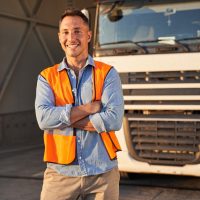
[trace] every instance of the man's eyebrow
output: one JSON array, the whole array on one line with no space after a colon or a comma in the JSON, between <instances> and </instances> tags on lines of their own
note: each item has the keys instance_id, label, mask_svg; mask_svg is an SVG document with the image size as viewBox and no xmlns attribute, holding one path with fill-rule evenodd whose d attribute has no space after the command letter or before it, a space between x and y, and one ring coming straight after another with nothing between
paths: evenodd
<instances>
[{"instance_id":1,"label":"man's eyebrow","mask_svg":"<svg viewBox=\"0 0 200 200\"><path fill-rule=\"evenodd\" d=\"M81 27L76 27L73 29L77 30L82 28Z\"/></svg>"},{"instance_id":2,"label":"man's eyebrow","mask_svg":"<svg viewBox=\"0 0 200 200\"><path fill-rule=\"evenodd\" d=\"M77 27L73 28L73 30L80 30L82 28L80 27ZM70 29L65 28L63 29L60 30L62 31L68 31Z\"/></svg>"}]
</instances>

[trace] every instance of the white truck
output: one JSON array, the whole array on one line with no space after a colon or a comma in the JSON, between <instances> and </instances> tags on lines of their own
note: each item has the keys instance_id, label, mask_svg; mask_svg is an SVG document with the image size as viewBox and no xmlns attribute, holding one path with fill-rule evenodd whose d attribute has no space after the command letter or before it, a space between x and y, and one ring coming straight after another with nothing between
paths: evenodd
<instances>
[{"instance_id":1,"label":"white truck","mask_svg":"<svg viewBox=\"0 0 200 200\"><path fill-rule=\"evenodd\" d=\"M122 147L122 151L118 153L119 166L119 170L128 174L135 173L155 173L185 175L200 176L200 1L190 0L131 0L112 1L108 0L106 1L98 1L96 14L94 46L94 55L95 59L108 63L114 66L120 74L124 96L125 104L125 110L123 127L117 134L120 143Z\"/></svg>"}]
</instances>

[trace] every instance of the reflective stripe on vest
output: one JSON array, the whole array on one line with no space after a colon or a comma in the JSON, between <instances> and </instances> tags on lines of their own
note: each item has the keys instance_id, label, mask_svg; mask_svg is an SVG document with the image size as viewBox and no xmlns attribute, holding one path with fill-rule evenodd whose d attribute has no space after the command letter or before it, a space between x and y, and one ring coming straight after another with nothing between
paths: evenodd
<instances>
[{"instance_id":1,"label":"reflective stripe on vest","mask_svg":"<svg viewBox=\"0 0 200 200\"><path fill-rule=\"evenodd\" d=\"M70 164L75 160L76 156L76 136L75 131L71 131L71 128L64 129L65 133L62 130L62 134L60 134L58 129L55 129L50 132L46 131L44 133L44 142L45 146L44 159L45 162L51 162L61 164ZM46 79L50 86L54 94L55 98L55 106L63 106L67 104L74 104L74 99L71 84L66 70L59 71L57 70L59 65L54 65L54 66L46 69L41 72L41 75ZM95 61L95 67L93 67L93 95L92 100L101 100L102 92L105 78L112 67L100 62ZM116 158L116 152L121 149L118 141L114 131L112 131L107 133L105 132L100 133L102 140L111 160Z\"/></svg>"}]
</instances>

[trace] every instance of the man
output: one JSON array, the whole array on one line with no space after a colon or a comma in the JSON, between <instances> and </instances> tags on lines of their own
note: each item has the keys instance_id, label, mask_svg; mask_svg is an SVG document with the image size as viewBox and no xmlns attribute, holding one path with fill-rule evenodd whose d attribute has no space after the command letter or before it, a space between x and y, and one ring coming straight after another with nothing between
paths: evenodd
<instances>
[{"instance_id":1,"label":"man","mask_svg":"<svg viewBox=\"0 0 200 200\"><path fill-rule=\"evenodd\" d=\"M60 19L58 38L63 50L65 53L65 57L61 63L48 68L42 71L38 78L35 107L37 120L40 127L44 132L44 141L45 145L44 160L47 164L47 168L44 174L43 186L41 196L41 200L71 200L80 198L88 200L96 199L101 200L117 200L119 195L119 174L117 166L116 153L120 147L114 132L120 129L122 123L123 111L123 99L120 79L115 69L107 64L95 61L88 53L88 44L91 40L92 34L89 28L87 17L80 11L75 9L67 9Z\"/></svg>"}]
</instances>

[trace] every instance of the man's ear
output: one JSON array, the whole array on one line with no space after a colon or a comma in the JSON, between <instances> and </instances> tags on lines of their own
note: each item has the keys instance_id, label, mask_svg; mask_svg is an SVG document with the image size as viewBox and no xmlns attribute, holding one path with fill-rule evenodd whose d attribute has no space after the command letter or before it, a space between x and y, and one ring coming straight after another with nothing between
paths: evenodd
<instances>
[{"instance_id":1,"label":"man's ear","mask_svg":"<svg viewBox=\"0 0 200 200\"><path fill-rule=\"evenodd\" d=\"M88 34L88 44L91 40L92 36L92 31L89 31Z\"/></svg>"}]
</instances>

